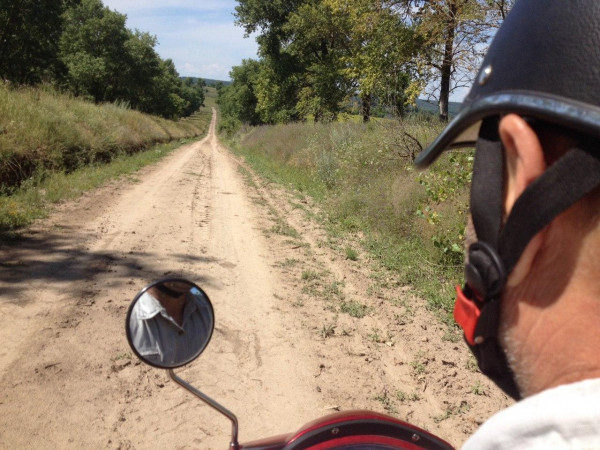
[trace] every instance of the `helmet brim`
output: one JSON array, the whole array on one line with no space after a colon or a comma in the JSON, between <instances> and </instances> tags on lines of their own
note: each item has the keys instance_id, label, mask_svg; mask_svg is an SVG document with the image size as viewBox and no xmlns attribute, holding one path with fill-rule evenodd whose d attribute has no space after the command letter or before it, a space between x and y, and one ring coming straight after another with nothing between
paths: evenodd
<instances>
[{"instance_id":1,"label":"helmet brim","mask_svg":"<svg viewBox=\"0 0 600 450\"><path fill-rule=\"evenodd\" d=\"M435 161L445 150L458 148L473 147L477 140L482 120L488 117L497 116L513 113L525 116L533 117L571 129L594 136L600 136L600 108L568 99L543 93L527 91L506 91L483 97L468 103L435 140L422 152L415 158L415 165L420 168L425 168Z\"/></svg>"}]
</instances>

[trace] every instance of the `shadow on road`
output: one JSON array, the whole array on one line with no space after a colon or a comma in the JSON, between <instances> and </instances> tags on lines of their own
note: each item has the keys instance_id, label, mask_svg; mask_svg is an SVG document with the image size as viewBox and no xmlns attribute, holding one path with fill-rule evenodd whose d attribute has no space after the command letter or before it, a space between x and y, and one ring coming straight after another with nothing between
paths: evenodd
<instances>
[{"instance_id":1,"label":"shadow on road","mask_svg":"<svg viewBox=\"0 0 600 450\"><path fill-rule=\"evenodd\" d=\"M23 306L35 299L21 294L26 290L31 289L32 284L46 283L50 291L56 285L57 292L71 296L81 293L77 282L85 280L92 281L100 274L110 273L109 277L117 285L124 282L140 289L147 283L163 277L174 276L186 278L204 287L221 288L213 277L203 274L202 265L221 262L215 258L199 255L174 254L169 255L170 263L169 267L161 267L157 261L164 260L166 255L143 251L126 253L110 251L93 251L81 246L73 245L73 233L81 234L81 230L71 230L63 226L59 232L28 233L13 239L0 241L0 302L16 303ZM69 285L66 291L64 282L73 282L72 289ZM183 270L179 267L191 267L197 267L193 270Z\"/></svg>"}]
</instances>

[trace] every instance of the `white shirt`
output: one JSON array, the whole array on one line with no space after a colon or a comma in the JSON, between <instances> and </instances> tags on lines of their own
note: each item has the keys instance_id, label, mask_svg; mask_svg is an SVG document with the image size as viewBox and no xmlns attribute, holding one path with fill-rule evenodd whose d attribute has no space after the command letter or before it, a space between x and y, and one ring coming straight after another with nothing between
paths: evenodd
<instances>
[{"instance_id":1,"label":"white shirt","mask_svg":"<svg viewBox=\"0 0 600 450\"><path fill-rule=\"evenodd\" d=\"M591 379L550 389L520 401L491 417L464 445L462 449L600 449L600 379Z\"/></svg>"},{"instance_id":2,"label":"white shirt","mask_svg":"<svg viewBox=\"0 0 600 450\"><path fill-rule=\"evenodd\" d=\"M186 302L184 308L182 326L179 326L167 312L157 299L147 292L138 299L131 313L129 327L133 345L139 354L150 362L160 365L178 366L193 360L206 345L213 328L212 316L207 302L202 301L203 294L199 291L195 290L186 295Z\"/></svg>"}]
</instances>

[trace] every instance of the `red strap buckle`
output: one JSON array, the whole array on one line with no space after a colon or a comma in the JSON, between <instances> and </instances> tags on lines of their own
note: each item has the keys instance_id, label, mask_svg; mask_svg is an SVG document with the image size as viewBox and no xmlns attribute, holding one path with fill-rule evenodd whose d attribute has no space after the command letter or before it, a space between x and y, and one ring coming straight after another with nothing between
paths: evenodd
<instances>
[{"instance_id":1,"label":"red strap buckle","mask_svg":"<svg viewBox=\"0 0 600 450\"><path fill-rule=\"evenodd\" d=\"M457 285L456 288L456 298L454 310L454 319L461 327L463 329L466 341L472 346L475 345L474 339L475 329L480 316L480 310L476 303L473 299L469 299L464 293L461 287Z\"/></svg>"}]
</instances>

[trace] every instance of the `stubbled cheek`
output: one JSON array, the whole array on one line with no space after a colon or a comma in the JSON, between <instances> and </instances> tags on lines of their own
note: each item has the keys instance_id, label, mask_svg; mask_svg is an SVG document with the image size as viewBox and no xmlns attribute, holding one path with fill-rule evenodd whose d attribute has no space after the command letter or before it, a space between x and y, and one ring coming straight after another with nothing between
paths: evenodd
<instances>
[{"instance_id":1,"label":"stubbled cheek","mask_svg":"<svg viewBox=\"0 0 600 450\"><path fill-rule=\"evenodd\" d=\"M499 334L500 344L504 351L507 358L508 364L512 371L515 377L515 380L522 394L528 392L531 376L532 376L529 364L524 360L526 359L523 354L522 347L519 340L515 338L511 329L505 325L505 321L503 320L500 325Z\"/></svg>"}]
</instances>

